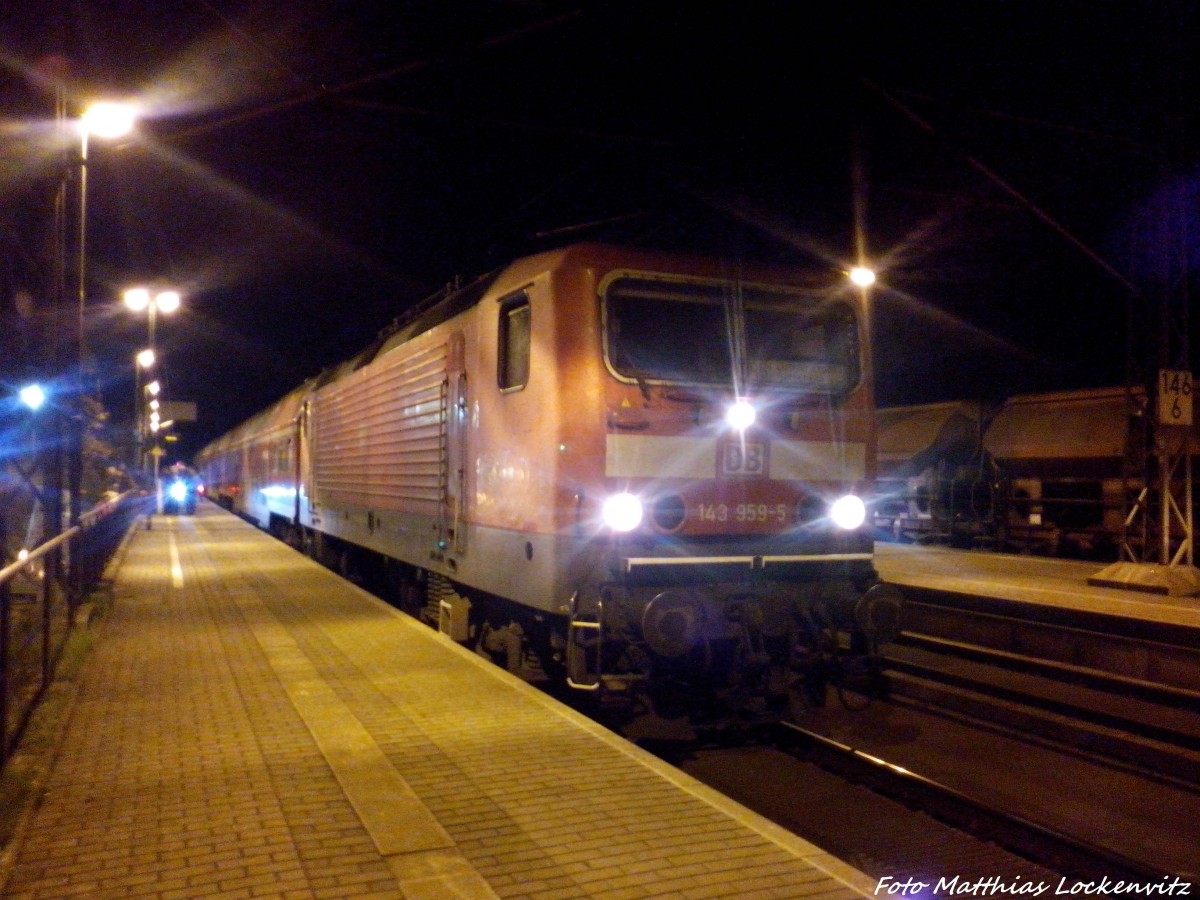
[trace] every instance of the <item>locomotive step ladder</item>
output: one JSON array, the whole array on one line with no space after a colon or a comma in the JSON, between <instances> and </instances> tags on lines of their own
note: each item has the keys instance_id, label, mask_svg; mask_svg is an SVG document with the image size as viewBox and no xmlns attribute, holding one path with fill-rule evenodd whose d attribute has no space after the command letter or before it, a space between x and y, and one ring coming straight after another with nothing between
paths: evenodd
<instances>
[{"instance_id":1,"label":"locomotive step ladder","mask_svg":"<svg viewBox=\"0 0 1200 900\"><path fill-rule=\"evenodd\" d=\"M575 690L596 691L601 688L603 680L602 666L604 637L603 630L603 598L597 598L594 611L583 614L579 608L579 595L577 591L570 600L567 640L567 685Z\"/></svg>"},{"instance_id":2,"label":"locomotive step ladder","mask_svg":"<svg viewBox=\"0 0 1200 900\"><path fill-rule=\"evenodd\" d=\"M635 683L646 681L646 674L605 672L604 665L606 645L603 590L591 609L582 612L577 594L571 598L568 623L566 657L568 686L574 689L593 692L602 691L607 699L622 697L628 698Z\"/></svg>"}]
</instances>

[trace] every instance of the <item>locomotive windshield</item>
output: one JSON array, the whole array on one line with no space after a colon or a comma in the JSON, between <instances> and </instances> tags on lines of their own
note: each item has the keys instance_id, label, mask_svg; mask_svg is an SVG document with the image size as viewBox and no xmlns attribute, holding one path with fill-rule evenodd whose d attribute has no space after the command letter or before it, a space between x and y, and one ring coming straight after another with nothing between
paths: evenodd
<instances>
[{"instance_id":1,"label":"locomotive windshield","mask_svg":"<svg viewBox=\"0 0 1200 900\"><path fill-rule=\"evenodd\" d=\"M622 276L613 280L604 292L606 349L610 366L620 376L634 380L725 387L768 387L833 394L849 392L859 381L859 351L856 319L847 303L786 292L785 288L672 280L642 276Z\"/></svg>"}]
</instances>

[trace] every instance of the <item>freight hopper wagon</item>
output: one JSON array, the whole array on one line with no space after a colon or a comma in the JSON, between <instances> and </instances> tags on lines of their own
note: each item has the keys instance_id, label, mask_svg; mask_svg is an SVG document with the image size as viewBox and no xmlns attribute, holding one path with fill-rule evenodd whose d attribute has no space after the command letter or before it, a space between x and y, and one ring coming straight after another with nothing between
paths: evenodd
<instances>
[{"instance_id":1,"label":"freight hopper wagon","mask_svg":"<svg viewBox=\"0 0 1200 900\"><path fill-rule=\"evenodd\" d=\"M878 410L878 499L874 515L878 535L898 540L943 541L958 546L1095 559L1115 560L1122 539L1138 545L1139 535L1125 535L1125 518L1145 488L1145 459L1149 452L1145 390L1113 387L1016 396L992 405L962 402L900 407Z\"/></svg>"},{"instance_id":2,"label":"freight hopper wagon","mask_svg":"<svg viewBox=\"0 0 1200 900\"><path fill-rule=\"evenodd\" d=\"M867 656L898 631L900 594L877 580L863 498L875 457L868 326L862 295L839 284L808 284L791 273L731 270L714 261L580 245L518 261L466 287L447 291L399 321L361 355L309 382L203 451L198 461L220 502L348 570L374 558L387 573L398 604L521 673L538 672L603 696L715 702L753 712L781 708L815 654L834 646Z\"/></svg>"},{"instance_id":3,"label":"freight hopper wagon","mask_svg":"<svg viewBox=\"0 0 1200 900\"><path fill-rule=\"evenodd\" d=\"M899 541L962 543L964 532L968 537L994 518L994 465L980 448L986 412L979 403L945 402L877 409L877 492L872 511L878 537Z\"/></svg>"}]
</instances>

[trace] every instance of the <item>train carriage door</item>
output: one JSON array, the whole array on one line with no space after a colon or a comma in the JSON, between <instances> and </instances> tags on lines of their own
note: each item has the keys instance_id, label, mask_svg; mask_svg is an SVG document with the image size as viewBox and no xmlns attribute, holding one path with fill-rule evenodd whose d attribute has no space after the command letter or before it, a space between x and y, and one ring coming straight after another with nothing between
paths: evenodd
<instances>
[{"instance_id":1,"label":"train carriage door","mask_svg":"<svg viewBox=\"0 0 1200 900\"><path fill-rule=\"evenodd\" d=\"M451 335L447 349L447 377L443 389L444 502L443 513L445 542L447 549L460 554L466 550L465 501L467 469L468 396L467 377L465 370L465 340L461 331Z\"/></svg>"},{"instance_id":2,"label":"train carriage door","mask_svg":"<svg viewBox=\"0 0 1200 900\"><path fill-rule=\"evenodd\" d=\"M305 514L311 517L312 503L309 489L311 466L311 400L306 399L302 404L297 418L295 438L296 442L294 483L296 491L295 515L297 527L303 523Z\"/></svg>"}]
</instances>

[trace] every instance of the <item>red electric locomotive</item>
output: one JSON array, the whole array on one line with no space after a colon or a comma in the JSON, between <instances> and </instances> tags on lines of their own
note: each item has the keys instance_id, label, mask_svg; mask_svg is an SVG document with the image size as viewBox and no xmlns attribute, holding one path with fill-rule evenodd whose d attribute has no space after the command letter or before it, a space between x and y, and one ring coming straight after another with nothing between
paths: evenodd
<instances>
[{"instance_id":1,"label":"red electric locomotive","mask_svg":"<svg viewBox=\"0 0 1200 900\"><path fill-rule=\"evenodd\" d=\"M777 710L806 672L811 686L813 655L836 646L868 656L898 631L900 594L877 580L863 497L873 480L874 426L867 313L861 290L839 283L814 284L787 272L736 267L716 261L585 244L526 258L416 309L355 358L311 381L205 449L197 459L213 496L260 524L296 539L320 558L351 569L366 551L385 564L399 604L519 671L536 670L606 696L648 696L661 708L673 698L720 700L751 713Z\"/></svg>"}]
</instances>

